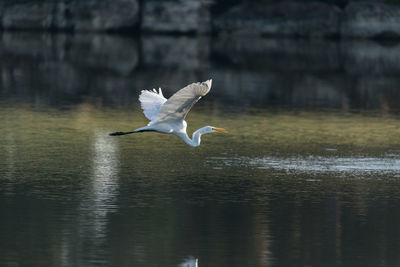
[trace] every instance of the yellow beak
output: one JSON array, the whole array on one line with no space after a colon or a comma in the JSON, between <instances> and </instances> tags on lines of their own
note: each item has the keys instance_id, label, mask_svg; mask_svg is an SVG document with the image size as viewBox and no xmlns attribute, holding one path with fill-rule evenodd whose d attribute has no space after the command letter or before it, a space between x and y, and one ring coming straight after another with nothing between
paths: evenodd
<instances>
[{"instance_id":1,"label":"yellow beak","mask_svg":"<svg viewBox=\"0 0 400 267\"><path fill-rule=\"evenodd\" d=\"M223 133L228 133L227 130L226 130L223 128L212 127L212 129L218 132Z\"/></svg>"}]
</instances>

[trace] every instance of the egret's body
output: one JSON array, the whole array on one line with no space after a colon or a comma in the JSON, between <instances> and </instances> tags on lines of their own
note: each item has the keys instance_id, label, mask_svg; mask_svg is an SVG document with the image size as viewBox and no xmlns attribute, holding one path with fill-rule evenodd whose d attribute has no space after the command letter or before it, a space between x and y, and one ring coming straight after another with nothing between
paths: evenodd
<instances>
[{"instance_id":1,"label":"egret's body","mask_svg":"<svg viewBox=\"0 0 400 267\"><path fill-rule=\"evenodd\" d=\"M109 134L112 136L123 135L140 132L151 131L168 134L173 134L179 137L189 145L194 147L200 145L201 139L201 135L206 133L219 132L225 133L225 129L208 126L203 127L194 132L191 139L186 133L187 123L184 119L192 107L200 98L208 93L211 88L212 80L209 80L204 82L191 84L183 88L177 92L171 97L168 100L164 97L160 88L158 92L153 88L153 91L143 90L142 91L139 97L144 114L150 121L148 125L129 132L116 132Z\"/></svg>"}]
</instances>

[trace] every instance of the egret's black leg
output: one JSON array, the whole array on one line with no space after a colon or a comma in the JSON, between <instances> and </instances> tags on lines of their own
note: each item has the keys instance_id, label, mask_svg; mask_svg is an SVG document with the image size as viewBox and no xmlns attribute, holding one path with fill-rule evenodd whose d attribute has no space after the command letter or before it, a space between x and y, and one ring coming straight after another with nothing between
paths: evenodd
<instances>
[{"instance_id":1,"label":"egret's black leg","mask_svg":"<svg viewBox=\"0 0 400 267\"><path fill-rule=\"evenodd\" d=\"M111 136L117 136L129 134L136 133L136 131L132 131L128 132L115 132L108 134Z\"/></svg>"},{"instance_id":2,"label":"egret's black leg","mask_svg":"<svg viewBox=\"0 0 400 267\"><path fill-rule=\"evenodd\" d=\"M153 131L155 130L145 129L137 129L137 130L126 132L115 132L108 134L111 136L116 136L130 134L134 133L145 132Z\"/></svg>"}]
</instances>

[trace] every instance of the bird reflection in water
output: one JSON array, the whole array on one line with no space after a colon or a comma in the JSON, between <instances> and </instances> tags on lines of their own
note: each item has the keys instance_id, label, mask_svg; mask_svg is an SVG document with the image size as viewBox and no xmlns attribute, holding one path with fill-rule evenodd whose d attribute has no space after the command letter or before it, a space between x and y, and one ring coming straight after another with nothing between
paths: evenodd
<instances>
[{"instance_id":1,"label":"bird reflection in water","mask_svg":"<svg viewBox=\"0 0 400 267\"><path fill-rule=\"evenodd\" d=\"M196 258L191 257L189 258L188 258L182 263L177 266L181 267L198 267L198 259Z\"/></svg>"}]
</instances>

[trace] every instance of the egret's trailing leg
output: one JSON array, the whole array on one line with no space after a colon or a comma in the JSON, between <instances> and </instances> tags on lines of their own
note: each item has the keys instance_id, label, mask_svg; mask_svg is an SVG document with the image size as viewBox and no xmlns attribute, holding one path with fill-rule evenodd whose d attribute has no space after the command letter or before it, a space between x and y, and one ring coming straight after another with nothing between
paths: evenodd
<instances>
[{"instance_id":1,"label":"egret's trailing leg","mask_svg":"<svg viewBox=\"0 0 400 267\"><path fill-rule=\"evenodd\" d=\"M130 134L135 133L135 131L132 131L128 132L115 132L108 134L111 136L116 136Z\"/></svg>"},{"instance_id":2,"label":"egret's trailing leg","mask_svg":"<svg viewBox=\"0 0 400 267\"><path fill-rule=\"evenodd\" d=\"M135 133L150 131L154 131L155 130L147 129L149 127L145 126L147 127L142 127L132 131L124 132L115 132L108 134L111 136L117 136L130 134Z\"/></svg>"}]
</instances>

